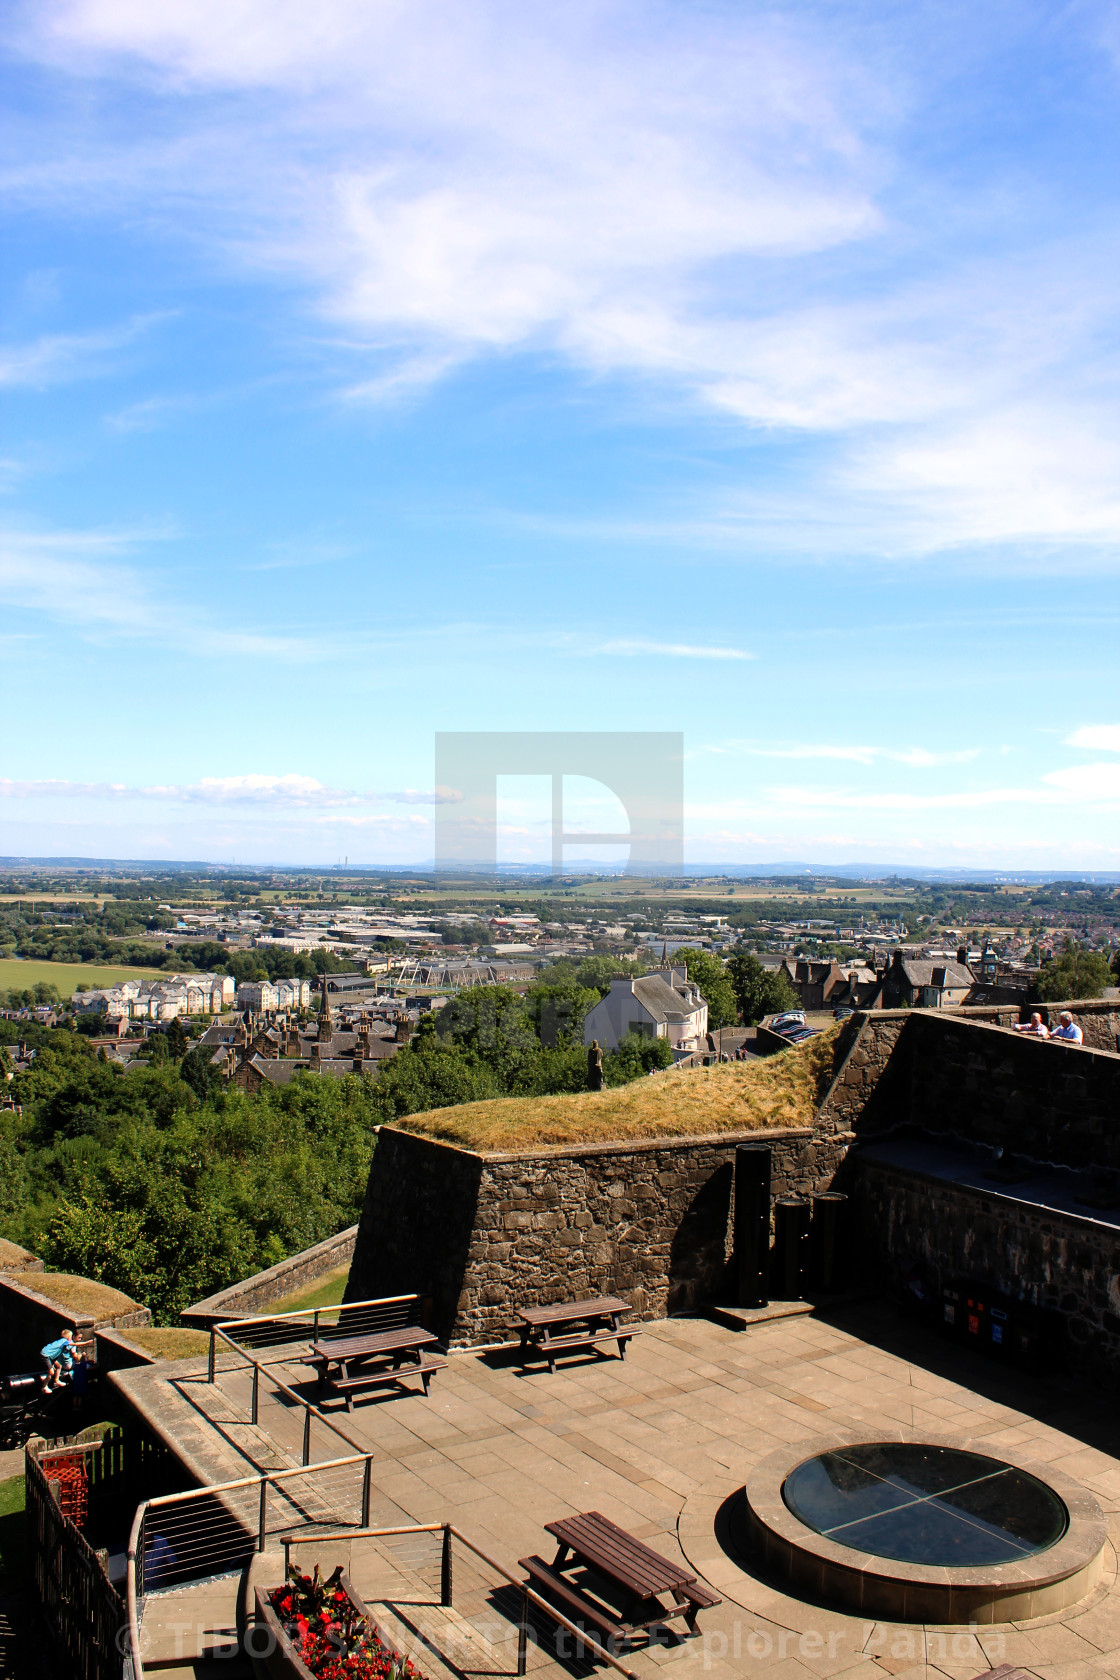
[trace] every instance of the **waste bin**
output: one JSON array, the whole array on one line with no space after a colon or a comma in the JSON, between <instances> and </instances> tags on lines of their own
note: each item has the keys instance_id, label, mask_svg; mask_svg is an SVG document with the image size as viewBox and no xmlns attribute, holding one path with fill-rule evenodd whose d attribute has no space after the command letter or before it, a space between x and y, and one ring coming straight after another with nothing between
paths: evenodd
<instances>
[{"instance_id":1,"label":"waste bin","mask_svg":"<svg viewBox=\"0 0 1120 1680\"><path fill-rule=\"evenodd\" d=\"M984 1285L970 1279L963 1292L960 1329L962 1339L966 1344L986 1351L990 1342L990 1315L991 1295Z\"/></svg>"},{"instance_id":2,"label":"waste bin","mask_svg":"<svg viewBox=\"0 0 1120 1680\"><path fill-rule=\"evenodd\" d=\"M812 1205L806 1198L784 1197L774 1200L774 1244L771 1269L771 1294L773 1298L790 1301L803 1299L807 1283Z\"/></svg>"},{"instance_id":3,"label":"waste bin","mask_svg":"<svg viewBox=\"0 0 1120 1680\"><path fill-rule=\"evenodd\" d=\"M958 1279L953 1279L942 1287L942 1330L947 1335L959 1339L963 1334L963 1300L966 1286Z\"/></svg>"}]
</instances>

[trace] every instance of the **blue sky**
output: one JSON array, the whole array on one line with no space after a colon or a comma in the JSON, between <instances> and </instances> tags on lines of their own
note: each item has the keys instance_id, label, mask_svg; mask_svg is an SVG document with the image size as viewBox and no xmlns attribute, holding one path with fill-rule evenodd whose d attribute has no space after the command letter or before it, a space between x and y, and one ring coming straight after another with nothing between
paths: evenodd
<instances>
[{"instance_id":1,"label":"blue sky","mask_svg":"<svg viewBox=\"0 0 1120 1680\"><path fill-rule=\"evenodd\" d=\"M370 863L431 857L432 733L442 729L681 729L686 737L687 854L697 859L1120 869L1119 591L1120 10L1114 5L950 4L450 5L434 0L41 0L6 11L0 629L3 666L2 853ZM510 789L503 855L532 856L541 842L530 790Z\"/></svg>"}]
</instances>

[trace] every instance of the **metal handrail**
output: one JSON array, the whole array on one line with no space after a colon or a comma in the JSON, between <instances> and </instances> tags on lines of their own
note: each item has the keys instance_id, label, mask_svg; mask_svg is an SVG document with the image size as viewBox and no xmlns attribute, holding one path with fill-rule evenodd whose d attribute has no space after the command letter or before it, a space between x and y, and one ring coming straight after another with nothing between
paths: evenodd
<instances>
[{"instance_id":1,"label":"metal handrail","mask_svg":"<svg viewBox=\"0 0 1120 1680\"><path fill-rule=\"evenodd\" d=\"M304 1467L308 1466L310 1451L310 1421L312 1416L316 1417L333 1433L357 1452L367 1455L367 1449L352 1438L326 1414L279 1379L273 1378L275 1388L304 1410L305 1416L302 1445L302 1460ZM253 1369L252 1392L249 1421L254 1426L258 1425L259 1389L260 1370L288 1362L284 1359L258 1360L250 1352L232 1341L220 1327L211 1328L210 1374L207 1382L215 1382L215 1338L219 1336Z\"/></svg>"},{"instance_id":2,"label":"metal handrail","mask_svg":"<svg viewBox=\"0 0 1120 1680\"><path fill-rule=\"evenodd\" d=\"M453 1524L445 1522L377 1528L352 1529L336 1533L295 1534L282 1536L285 1558L285 1580L289 1572L291 1546L302 1544L325 1544L333 1541L440 1532L444 1535L444 1548L441 1590L441 1607L451 1607L452 1580L450 1542L452 1536L463 1544L521 1594L523 1608L518 1630L518 1678L526 1673L527 1605L533 1603L629 1680L641 1680L596 1639L574 1623L533 1589L529 1583L518 1578Z\"/></svg>"},{"instance_id":3,"label":"metal handrail","mask_svg":"<svg viewBox=\"0 0 1120 1680\"><path fill-rule=\"evenodd\" d=\"M143 1680L143 1665L140 1650L140 1632L136 1590L136 1555L140 1536L147 1509L147 1501L137 1507L128 1541L126 1571L126 1597L130 1654L134 1680Z\"/></svg>"},{"instance_id":4,"label":"metal handrail","mask_svg":"<svg viewBox=\"0 0 1120 1680\"><path fill-rule=\"evenodd\" d=\"M362 1508L363 1531L368 1527L371 1492L371 1454L362 1453L308 1467L270 1472L151 1498L142 1502L136 1509L128 1543L126 1569L126 1596L130 1655L133 1680L145 1680L140 1640L140 1614L137 1591L137 1562L144 1524L150 1511L183 1504L193 1500L208 1499L251 1487L259 1487L263 1514L267 1497L267 1490L291 1479L363 1463ZM264 1551L265 1527L263 1519L258 1530L257 1551Z\"/></svg>"},{"instance_id":5,"label":"metal handrail","mask_svg":"<svg viewBox=\"0 0 1120 1680\"><path fill-rule=\"evenodd\" d=\"M318 1330L319 1316L323 1311L348 1311L371 1305L389 1306L411 1301L417 1301L425 1298L416 1292L393 1297L373 1298L362 1301L337 1303L330 1306L312 1309L314 1328ZM292 1310L282 1313L263 1314L217 1322L210 1330L223 1329L227 1326L244 1328L255 1324L277 1322L292 1318L306 1318L308 1312L305 1308Z\"/></svg>"}]
</instances>

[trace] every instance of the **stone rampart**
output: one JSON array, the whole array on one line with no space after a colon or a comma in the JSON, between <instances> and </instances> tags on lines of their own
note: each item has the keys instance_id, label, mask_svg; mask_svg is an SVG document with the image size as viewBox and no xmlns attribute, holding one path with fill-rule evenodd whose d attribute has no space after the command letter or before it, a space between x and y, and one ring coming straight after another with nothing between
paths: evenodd
<instances>
[{"instance_id":1,"label":"stone rampart","mask_svg":"<svg viewBox=\"0 0 1120 1680\"><path fill-rule=\"evenodd\" d=\"M984 1022L915 1012L905 1029L898 1049L905 1052L902 1072L909 1082L908 1121L932 1134L948 1133L1022 1154L1039 1161L1074 1166L1120 1167L1120 1055L1022 1035ZM870 1116L857 1127L863 1136L872 1128Z\"/></svg>"},{"instance_id":2,"label":"stone rampart","mask_svg":"<svg viewBox=\"0 0 1120 1680\"><path fill-rule=\"evenodd\" d=\"M389 1127L382 1128L367 1188L347 1293L347 1300L414 1292L433 1297L433 1327L456 1341L475 1345L509 1336L515 1307L610 1292L627 1298L640 1318L693 1309L727 1290L734 1150L739 1141L768 1142L774 1152L774 1194L848 1187L845 1157L854 1137L876 1137L904 1125L1030 1154L1041 1161L1120 1168L1120 1056L1107 1046L1116 1015L1112 1003L1075 1006L1085 1034L1105 1047L1090 1049L1033 1040L1008 1030L1020 1011L1003 1005L950 1011L893 1010L857 1013L837 1037L834 1079L810 1128L478 1154Z\"/></svg>"},{"instance_id":3,"label":"stone rampart","mask_svg":"<svg viewBox=\"0 0 1120 1680\"><path fill-rule=\"evenodd\" d=\"M347 1300L415 1292L433 1297L432 1327L457 1343L475 1345L507 1339L515 1328L514 1308L609 1293L628 1299L637 1318L653 1319L697 1307L721 1292L727 1282L735 1148L740 1141L770 1144L775 1195L828 1188L851 1140L837 1130L825 1135L806 1127L479 1155L384 1126L379 1134L347 1290Z\"/></svg>"}]
</instances>

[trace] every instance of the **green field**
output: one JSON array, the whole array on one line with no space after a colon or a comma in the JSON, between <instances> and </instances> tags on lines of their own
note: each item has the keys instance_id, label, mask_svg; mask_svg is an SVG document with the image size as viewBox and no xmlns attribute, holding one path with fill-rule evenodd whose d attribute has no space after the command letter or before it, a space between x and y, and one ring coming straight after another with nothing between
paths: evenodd
<instances>
[{"instance_id":1,"label":"green field","mask_svg":"<svg viewBox=\"0 0 1120 1680\"><path fill-rule=\"evenodd\" d=\"M111 985L128 978L153 978L165 973L158 969L127 966L10 959L0 959L0 993L12 989L23 990L41 983L54 984L64 999L71 997L80 983L92 989Z\"/></svg>"}]
</instances>

